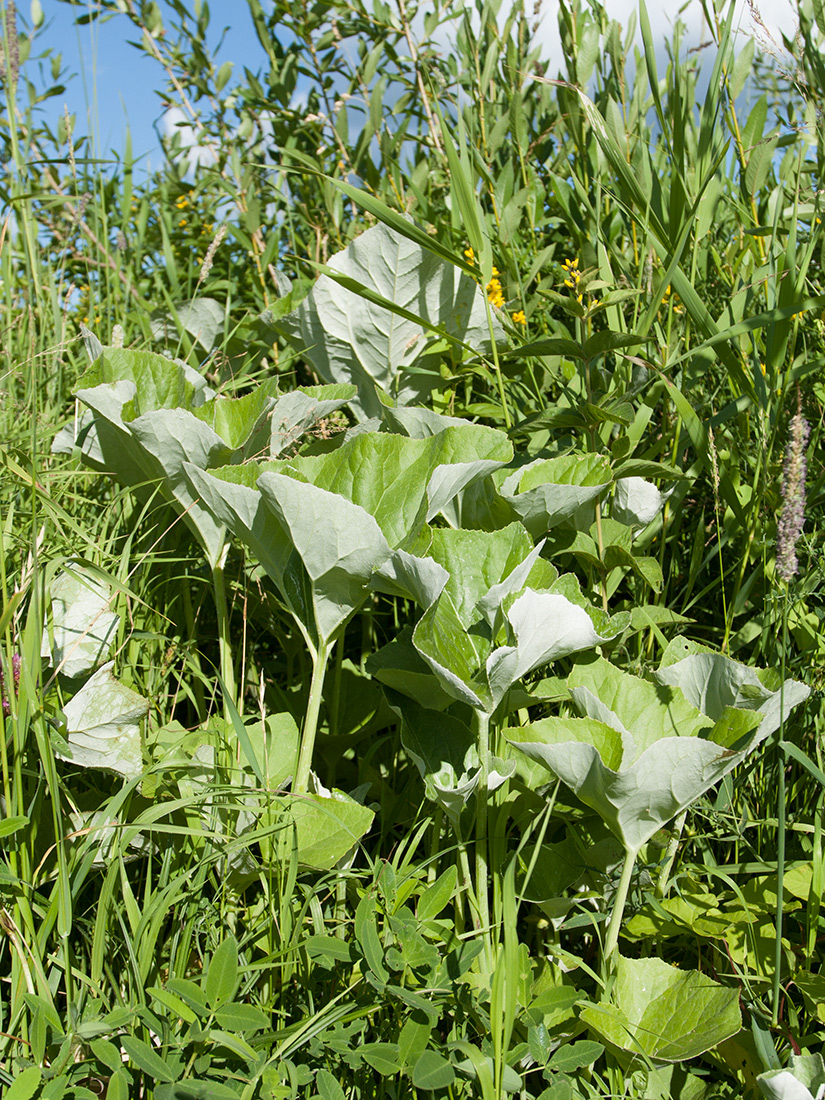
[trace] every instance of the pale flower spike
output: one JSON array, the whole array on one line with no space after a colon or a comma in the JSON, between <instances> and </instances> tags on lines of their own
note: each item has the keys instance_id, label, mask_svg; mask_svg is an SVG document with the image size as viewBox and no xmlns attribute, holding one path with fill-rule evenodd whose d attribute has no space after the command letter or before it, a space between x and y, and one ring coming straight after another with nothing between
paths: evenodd
<instances>
[{"instance_id":1,"label":"pale flower spike","mask_svg":"<svg viewBox=\"0 0 825 1100\"><path fill-rule=\"evenodd\" d=\"M807 466L805 453L811 427L801 414L801 400L796 413L791 422L790 435L786 450L782 487L783 506L778 524L776 570L780 578L788 583L798 571L798 561L796 553L796 546L804 525L805 489Z\"/></svg>"}]
</instances>

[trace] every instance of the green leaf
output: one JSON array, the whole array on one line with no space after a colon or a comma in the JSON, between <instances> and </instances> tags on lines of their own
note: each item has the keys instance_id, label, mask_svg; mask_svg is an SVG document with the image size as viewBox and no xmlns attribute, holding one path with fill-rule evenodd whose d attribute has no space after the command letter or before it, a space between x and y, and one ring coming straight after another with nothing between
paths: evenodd
<instances>
[{"instance_id":1,"label":"green leaf","mask_svg":"<svg viewBox=\"0 0 825 1100\"><path fill-rule=\"evenodd\" d=\"M238 945L234 936L229 935L216 948L209 963L203 986L208 1004L214 1009L226 1002L233 996L238 980Z\"/></svg>"},{"instance_id":2,"label":"green leaf","mask_svg":"<svg viewBox=\"0 0 825 1100\"><path fill-rule=\"evenodd\" d=\"M554 1053L549 1062L549 1066L552 1070L561 1072L572 1073L595 1063L605 1050L602 1044L586 1040L582 1040L562 1046Z\"/></svg>"},{"instance_id":3,"label":"green leaf","mask_svg":"<svg viewBox=\"0 0 825 1100\"><path fill-rule=\"evenodd\" d=\"M626 333L621 333L604 330L594 333L584 344L582 352L584 358L591 359L606 352L639 345L646 342L648 338Z\"/></svg>"},{"instance_id":4,"label":"green leaf","mask_svg":"<svg viewBox=\"0 0 825 1100\"><path fill-rule=\"evenodd\" d=\"M509 688L534 668L616 636L625 626L629 616L608 617L587 604L574 577L558 577L554 568L538 556L541 547L531 548L531 541L519 523L497 531L434 530L429 554L451 574L441 594L425 612L413 633L413 642L448 694L491 715Z\"/></svg>"},{"instance_id":5,"label":"green leaf","mask_svg":"<svg viewBox=\"0 0 825 1100\"><path fill-rule=\"evenodd\" d=\"M408 369L418 362L433 329L484 354L490 349L484 290L454 264L434 255L433 242L417 243L386 225L378 225L363 233L329 261L328 267L347 279L346 286L322 274L298 309L276 324L310 361L317 374L326 381L354 383L358 389L357 411L362 418L381 415L379 393L387 395L400 405L419 404L440 381L439 374L413 373ZM497 340L503 341L504 333L496 319L493 327ZM401 315L381 304L381 299L403 311ZM370 298L358 293L361 286Z\"/></svg>"},{"instance_id":6,"label":"green leaf","mask_svg":"<svg viewBox=\"0 0 825 1100\"><path fill-rule=\"evenodd\" d=\"M212 568L217 562L225 546L226 530L197 500L183 471L185 462L204 469L237 462L263 449L260 438L274 399L275 383L269 383L243 398L214 397L198 374L183 364L146 353L105 348L83 380L87 387L77 390L77 396L92 412L93 424L81 446L84 457L90 464L112 472L145 499L156 490L179 513L198 539Z\"/></svg>"},{"instance_id":7,"label":"green leaf","mask_svg":"<svg viewBox=\"0 0 825 1100\"><path fill-rule=\"evenodd\" d=\"M43 656L51 656L52 665L68 677L77 677L90 671L104 660L112 644L119 621L119 616L111 611L112 592L110 586L82 566L72 564L57 575L50 584L51 621L44 630L41 652Z\"/></svg>"},{"instance_id":8,"label":"green leaf","mask_svg":"<svg viewBox=\"0 0 825 1100\"><path fill-rule=\"evenodd\" d=\"M118 682L110 673L114 663L110 662L99 669L64 707L67 732L67 743L55 745L56 755L79 766L113 771L129 779L139 777L144 771L140 734L140 722L149 712L149 702Z\"/></svg>"},{"instance_id":9,"label":"green leaf","mask_svg":"<svg viewBox=\"0 0 825 1100\"><path fill-rule=\"evenodd\" d=\"M345 1100L345 1094L339 1082L329 1071L321 1069L316 1072L315 1079L315 1084L319 1097L323 1100Z\"/></svg>"},{"instance_id":10,"label":"green leaf","mask_svg":"<svg viewBox=\"0 0 825 1100\"><path fill-rule=\"evenodd\" d=\"M157 1100L237 1100L239 1093L228 1086L213 1080L190 1080L178 1082L164 1089L156 1091Z\"/></svg>"},{"instance_id":11,"label":"green leaf","mask_svg":"<svg viewBox=\"0 0 825 1100\"><path fill-rule=\"evenodd\" d=\"M619 670L603 659L576 666L567 684L577 708L588 716L582 719L547 718L529 726L506 730L508 740L563 780L584 803L596 811L629 851L635 852L661 828L743 760L764 736L759 724L761 717L753 711L726 707L715 722L678 692L664 685L656 685Z\"/></svg>"},{"instance_id":12,"label":"green leaf","mask_svg":"<svg viewBox=\"0 0 825 1100\"><path fill-rule=\"evenodd\" d=\"M630 960L619 956L616 966L616 976L611 1002L583 1008L580 1018L584 1023L613 1046L652 1059L670 1062L680 1062L708 1051L741 1028L738 991L734 988L725 988L699 972L679 970L656 958Z\"/></svg>"},{"instance_id":13,"label":"green leaf","mask_svg":"<svg viewBox=\"0 0 825 1100\"><path fill-rule=\"evenodd\" d=\"M501 482L499 491L534 539L540 538L551 528L571 517L581 506L597 499L609 486L612 479L610 465L606 459L597 455L570 455L546 460L536 460L510 474Z\"/></svg>"},{"instance_id":14,"label":"green leaf","mask_svg":"<svg viewBox=\"0 0 825 1100\"><path fill-rule=\"evenodd\" d=\"M251 549L279 590L285 604L316 646L325 645L369 596L374 571L389 559L393 550L418 532L427 520L435 517L462 489L512 458L512 446L503 434L492 429L471 425L449 426L437 434L418 439L381 433L358 433L331 454L309 457L297 456L288 463L236 466L208 473L192 466L185 467L193 487L214 516Z\"/></svg>"},{"instance_id":15,"label":"green leaf","mask_svg":"<svg viewBox=\"0 0 825 1100\"><path fill-rule=\"evenodd\" d=\"M167 989L160 987L148 987L147 992L158 1002L172 1012L173 1015L188 1023L195 1023L198 1018L195 1012L179 997Z\"/></svg>"},{"instance_id":16,"label":"green leaf","mask_svg":"<svg viewBox=\"0 0 825 1100\"><path fill-rule=\"evenodd\" d=\"M357 1049L359 1054L381 1077L392 1077L402 1069L399 1059L397 1043L373 1042L364 1044Z\"/></svg>"},{"instance_id":17,"label":"green leaf","mask_svg":"<svg viewBox=\"0 0 825 1100\"><path fill-rule=\"evenodd\" d=\"M126 1070L122 1067L117 1069L108 1080L106 1094L106 1100L130 1100L130 1093L132 1082Z\"/></svg>"},{"instance_id":18,"label":"green leaf","mask_svg":"<svg viewBox=\"0 0 825 1100\"><path fill-rule=\"evenodd\" d=\"M176 1077L167 1064L154 1049L145 1042L131 1035L123 1035L120 1040L122 1046L130 1061L154 1081L170 1083L175 1082Z\"/></svg>"},{"instance_id":19,"label":"green leaf","mask_svg":"<svg viewBox=\"0 0 825 1100\"><path fill-rule=\"evenodd\" d=\"M766 686L767 673L756 670L721 654L715 653L678 635L671 642L663 655L656 677L660 683L677 686L695 706L714 720L720 719L726 707L734 707L758 712L762 717L760 741L779 728L782 706L786 718L793 708L806 700L810 693L810 688L800 682L788 679L780 688L778 682L775 688Z\"/></svg>"},{"instance_id":20,"label":"green leaf","mask_svg":"<svg viewBox=\"0 0 825 1100\"><path fill-rule=\"evenodd\" d=\"M421 1053L426 1049L432 1033L432 1026L426 1018L413 1013L405 1022L399 1034L398 1040L399 1060L408 1072Z\"/></svg>"},{"instance_id":21,"label":"green leaf","mask_svg":"<svg viewBox=\"0 0 825 1100\"><path fill-rule=\"evenodd\" d=\"M433 1091L451 1087L455 1080L455 1072L452 1066L442 1055L432 1050L426 1050L421 1053L412 1070L412 1082L414 1087L426 1091Z\"/></svg>"},{"instance_id":22,"label":"green leaf","mask_svg":"<svg viewBox=\"0 0 825 1100\"><path fill-rule=\"evenodd\" d=\"M42 1079L42 1071L37 1067L29 1067L19 1074L5 1092L6 1100L30 1100L38 1090Z\"/></svg>"},{"instance_id":23,"label":"green leaf","mask_svg":"<svg viewBox=\"0 0 825 1100\"><path fill-rule=\"evenodd\" d=\"M19 830L29 824L30 819L25 816L14 816L0 819L0 838L11 835Z\"/></svg>"},{"instance_id":24,"label":"green leaf","mask_svg":"<svg viewBox=\"0 0 825 1100\"><path fill-rule=\"evenodd\" d=\"M342 961L351 964L354 960L352 945L336 936L324 935L313 935L306 937L303 941L303 945L311 958L322 958L331 963Z\"/></svg>"},{"instance_id":25,"label":"green leaf","mask_svg":"<svg viewBox=\"0 0 825 1100\"><path fill-rule=\"evenodd\" d=\"M209 1011L205 995L200 985L188 979L171 978L167 981L166 990L179 997L196 1012L198 1016L207 1016Z\"/></svg>"},{"instance_id":26,"label":"green leaf","mask_svg":"<svg viewBox=\"0 0 825 1100\"><path fill-rule=\"evenodd\" d=\"M256 1031L271 1027L271 1018L260 1009L252 1005L231 1003L216 1010L215 1017L222 1028L229 1031Z\"/></svg>"},{"instance_id":27,"label":"green leaf","mask_svg":"<svg viewBox=\"0 0 825 1100\"><path fill-rule=\"evenodd\" d=\"M358 904L355 915L355 936L369 969L381 983L386 983L389 978L389 974L384 965L384 952L375 922L375 900L367 894Z\"/></svg>"},{"instance_id":28,"label":"green leaf","mask_svg":"<svg viewBox=\"0 0 825 1100\"><path fill-rule=\"evenodd\" d=\"M290 819L296 827L298 859L302 864L321 870L330 870L337 865L368 831L374 818L374 812L341 792L336 791L327 796L312 794L285 798L284 803L288 808Z\"/></svg>"},{"instance_id":29,"label":"green leaf","mask_svg":"<svg viewBox=\"0 0 825 1100\"><path fill-rule=\"evenodd\" d=\"M450 866L428 887L422 893L418 901L417 912L419 920L424 921L436 917L452 899L455 890L457 879L457 870L455 866Z\"/></svg>"}]
</instances>

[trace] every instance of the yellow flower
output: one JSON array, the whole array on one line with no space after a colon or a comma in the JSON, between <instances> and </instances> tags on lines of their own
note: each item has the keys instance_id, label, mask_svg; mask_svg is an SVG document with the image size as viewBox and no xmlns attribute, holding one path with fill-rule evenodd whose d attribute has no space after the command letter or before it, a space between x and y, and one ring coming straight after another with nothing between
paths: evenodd
<instances>
[{"instance_id":1,"label":"yellow flower","mask_svg":"<svg viewBox=\"0 0 825 1100\"><path fill-rule=\"evenodd\" d=\"M474 251L471 246L464 250L464 255L472 264L474 261Z\"/></svg>"},{"instance_id":2,"label":"yellow flower","mask_svg":"<svg viewBox=\"0 0 825 1100\"><path fill-rule=\"evenodd\" d=\"M181 228L187 225L187 218L181 218L178 224Z\"/></svg>"},{"instance_id":3,"label":"yellow flower","mask_svg":"<svg viewBox=\"0 0 825 1100\"><path fill-rule=\"evenodd\" d=\"M764 362L760 362L760 367L763 377L766 377L766 366Z\"/></svg>"},{"instance_id":4,"label":"yellow flower","mask_svg":"<svg viewBox=\"0 0 825 1100\"><path fill-rule=\"evenodd\" d=\"M488 300L495 306L499 308L503 307L505 301L501 285L498 279L494 277L486 286Z\"/></svg>"},{"instance_id":5,"label":"yellow flower","mask_svg":"<svg viewBox=\"0 0 825 1100\"><path fill-rule=\"evenodd\" d=\"M578 269L579 262L577 258L570 260L565 260L562 265L563 271L565 275L564 285L571 289L577 290L582 275Z\"/></svg>"},{"instance_id":6,"label":"yellow flower","mask_svg":"<svg viewBox=\"0 0 825 1100\"><path fill-rule=\"evenodd\" d=\"M175 204L178 209L185 209L189 204L189 199L184 195L179 197Z\"/></svg>"},{"instance_id":7,"label":"yellow flower","mask_svg":"<svg viewBox=\"0 0 825 1100\"><path fill-rule=\"evenodd\" d=\"M526 325L527 320L524 311L520 310L512 314L513 321L520 324Z\"/></svg>"}]
</instances>

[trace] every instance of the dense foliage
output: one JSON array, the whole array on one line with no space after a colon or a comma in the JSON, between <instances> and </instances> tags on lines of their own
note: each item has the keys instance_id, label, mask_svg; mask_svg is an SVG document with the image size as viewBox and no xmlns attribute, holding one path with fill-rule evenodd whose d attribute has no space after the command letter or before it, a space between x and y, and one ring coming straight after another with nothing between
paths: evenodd
<instances>
[{"instance_id":1,"label":"dense foliage","mask_svg":"<svg viewBox=\"0 0 825 1100\"><path fill-rule=\"evenodd\" d=\"M536 46L540 4L247 0L262 52L255 60L213 57L206 0L105 0L77 6L80 24L113 18L155 64L159 95L187 124L165 142L163 169L147 176L126 148L112 159L55 109L66 77L60 57L40 55L40 4L27 21L5 0L3 47L0 411L0 684L5 735L0 750L0 1078L7 1097L209 1098L606 1097L815 1096L825 1084L821 905L825 888L821 691L825 677L822 421L825 332L821 205L825 6L799 0L799 30L779 44L736 36L734 5L702 0L709 45L691 50L678 23L661 73L644 3L638 8L643 52L597 0L559 0L560 70Z\"/></svg>"}]
</instances>

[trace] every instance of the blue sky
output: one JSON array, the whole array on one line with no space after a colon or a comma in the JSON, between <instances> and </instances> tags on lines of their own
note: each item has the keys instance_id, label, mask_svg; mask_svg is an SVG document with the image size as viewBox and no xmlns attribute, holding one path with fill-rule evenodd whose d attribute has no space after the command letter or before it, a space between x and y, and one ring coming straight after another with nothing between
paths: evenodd
<instances>
[{"instance_id":1,"label":"blue sky","mask_svg":"<svg viewBox=\"0 0 825 1100\"><path fill-rule=\"evenodd\" d=\"M77 132L93 134L98 155L106 157L113 149L122 152L127 121L131 129L134 155L142 155L144 170L161 162L154 124L162 124L162 108L155 89L163 86L163 75L158 65L127 41L134 36L126 20L118 18L78 27L73 24L77 14L96 7L94 0L72 7L57 0L41 0L46 23L35 36L35 55L48 48L63 55L63 63L73 75L64 96L49 101L46 107L53 124L65 105L77 116ZM210 44L215 46L224 28L227 32L218 59L234 61L239 70L243 64L256 71L265 58L256 37L245 0L210 0ZM794 23L791 0L756 0L763 24L778 37L778 27L790 34ZM676 0L649 0L649 13L655 40L664 41L682 4ZM558 55L557 0L544 0L541 36L551 65ZM700 3L694 0L682 14L693 43L700 41L702 20ZM626 25L637 0L603 0L610 15ZM753 28L752 0L736 0L738 24L745 33ZM20 12L28 16L26 0L17 0Z\"/></svg>"},{"instance_id":2,"label":"blue sky","mask_svg":"<svg viewBox=\"0 0 825 1100\"><path fill-rule=\"evenodd\" d=\"M50 101L47 110L54 120L63 110L63 103L77 116L77 132L95 136L97 152L104 156L115 150L122 152L127 123L131 131L134 154L147 156L157 166L161 160L155 126L162 118L162 106L156 91L164 86L164 76L158 64L128 42L136 36L125 19L117 18L81 26L74 26L75 17L97 6L93 3L73 7L55 0L41 0L45 21L35 40L35 55L49 49L62 55L64 65L72 75L65 95ZM257 68L264 57L244 0L211 0L210 45L216 46L225 27L226 33L219 58ZM26 14L26 0L18 0L18 9Z\"/></svg>"}]
</instances>

